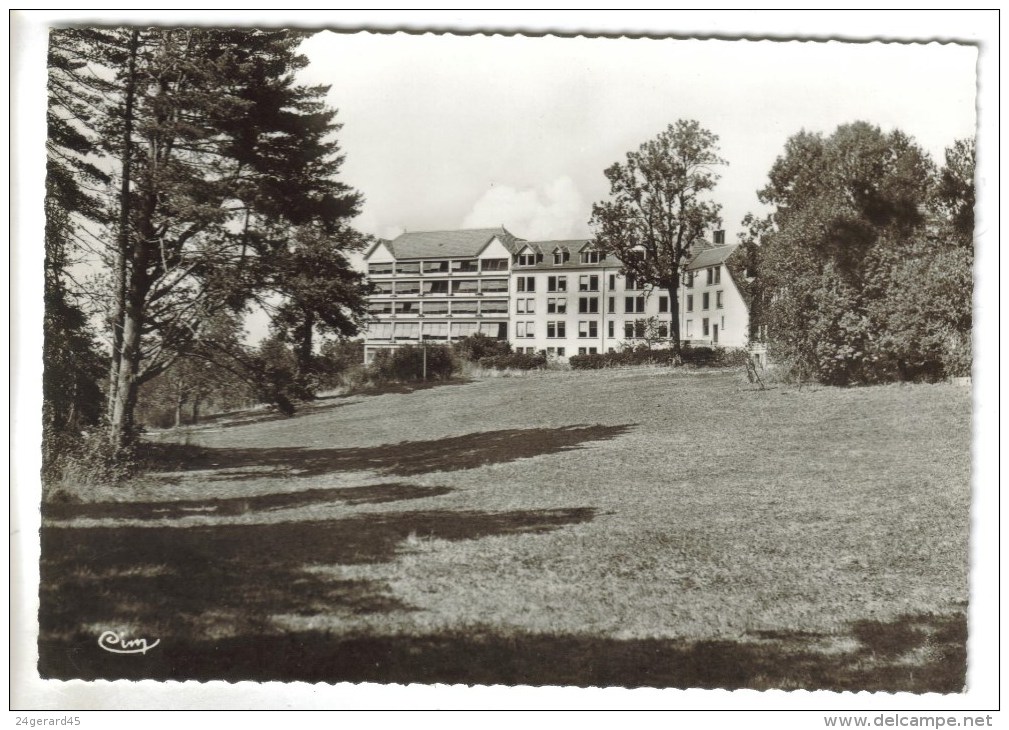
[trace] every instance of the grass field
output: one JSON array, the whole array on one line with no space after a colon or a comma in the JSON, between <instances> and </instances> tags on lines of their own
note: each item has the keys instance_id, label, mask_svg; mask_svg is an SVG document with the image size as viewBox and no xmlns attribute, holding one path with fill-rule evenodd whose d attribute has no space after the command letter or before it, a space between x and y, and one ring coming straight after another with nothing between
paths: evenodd
<instances>
[{"instance_id":1,"label":"grass field","mask_svg":"<svg viewBox=\"0 0 1009 730\"><path fill-rule=\"evenodd\" d=\"M543 684L957 692L965 679L970 453L970 390L946 385L757 390L742 384L736 374L639 370L542 373L371 395L327 398L293 419L266 419L166 436L189 445L165 449L179 461L125 487L96 490L92 501L56 505L46 511L42 537L40 670L49 677ZM144 655L106 654L95 643L104 629L161 643Z\"/></svg>"}]
</instances>

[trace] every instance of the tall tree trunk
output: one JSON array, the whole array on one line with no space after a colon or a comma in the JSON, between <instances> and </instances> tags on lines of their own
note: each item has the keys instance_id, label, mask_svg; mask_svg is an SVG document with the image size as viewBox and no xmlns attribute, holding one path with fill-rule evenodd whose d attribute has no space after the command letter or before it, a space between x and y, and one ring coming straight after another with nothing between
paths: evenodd
<instances>
[{"instance_id":1,"label":"tall tree trunk","mask_svg":"<svg viewBox=\"0 0 1009 730\"><path fill-rule=\"evenodd\" d=\"M138 373L141 356L141 340L147 294L149 285L147 270L148 264L148 250L145 241L138 241L131 258L130 269L123 323L122 348L112 413L110 440L116 448L127 445L132 431L134 411L138 393Z\"/></svg>"},{"instance_id":2,"label":"tall tree trunk","mask_svg":"<svg viewBox=\"0 0 1009 730\"><path fill-rule=\"evenodd\" d=\"M667 289L669 295L671 322L670 331L672 343L672 347L675 357L674 359L678 364L680 360L681 349L680 315L678 294L679 290L679 278L671 285Z\"/></svg>"},{"instance_id":3,"label":"tall tree trunk","mask_svg":"<svg viewBox=\"0 0 1009 730\"><path fill-rule=\"evenodd\" d=\"M113 413L117 399L117 391L120 380L119 373L122 357L124 320L126 305L126 285L129 242L130 195L133 143L133 119L136 90L136 61L139 43L139 31L133 30L130 35L129 58L125 94L122 161L122 175L119 208L119 215L114 268L115 286L115 297L112 315L112 346L107 403L109 421L113 420Z\"/></svg>"},{"instance_id":4,"label":"tall tree trunk","mask_svg":"<svg viewBox=\"0 0 1009 730\"><path fill-rule=\"evenodd\" d=\"M199 414L201 402L201 398L198 393L194 398L192 403L191 416L191 424L196 425L199 420Z\"/></svg>"},{"instance_id":5,"label":"tall tree trunk","mask_svg":"<svg viewBox=\"0 0 1009 730\"><path fill-rule=\"evenodd\" d=\"M175 415L175 429L179 428L182 424L182 412L185 399L181 379L176 381L176 392Z\"/></svg>"},{"instance_id":6,"label":"tall tree trunk","mask_svg":"<svg viewBox=\"0 0 1009 730\"><path fill-rule=\"evenodd\" d=\"M315 395L309 391L309 379L313 371L312 355L315 317L313 313L306 311L303 320L296 333L297 341L295 347L297 366L297 376L303 391L302 396L309 400Z\"/></svg>"}]
</instances>

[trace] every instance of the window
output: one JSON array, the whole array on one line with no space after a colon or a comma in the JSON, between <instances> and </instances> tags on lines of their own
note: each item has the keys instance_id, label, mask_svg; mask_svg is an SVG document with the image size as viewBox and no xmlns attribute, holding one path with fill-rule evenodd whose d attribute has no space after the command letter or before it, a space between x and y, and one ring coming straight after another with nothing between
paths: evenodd
<instances>
[{"instance_id":1,"label":"window","mask_svg":"<svg viewBox=\"0 0 1009 730\"><path fill-rule=\"evenodd\" d=\"M508 314L508 300L484 300L480 306L480 314Z\"/></svg>"},{"instance_id":2,"label":"window","mask_svg":"<svg viewBox=\"0 0 1009 730\"><path fill-rule=\"evenodd\" d=\"M508 336L508 324L505 322L483 322L479 324L479 332L497 340L506 340Z\"/></svg>"},{"instance_id":3,"label":"window","mask_svg":"<svg viewBox=\"0 0 1009 730\"><path fill-rule=\"evenodd\" d=\"M371 325L368 330L367 335L369 339L390 339L393 335L393 322L379 322Z\"/></svg>"},{"instance_id":4,"label":"window","mask_svg":"<svg viewBox=\"0 0 1009 730\"><path fill-rule=\"evenodd\" d=\"M610 313L615 313L615 300L616 298L612 296L608 298L608 304L607 311Z\"/></svg>"},{"instance_id":5,"label":"window","mask_svg":"<svg viewBox=\"0 0 1009 730\"><path fill-rule=\"evenodd\" d=\"M714 281L714 269L710 267L706 269L706 284L711 285Z\"/></svg>"},{"instance_id":6,"label":"window","mask_svg":"<svg viewBox=\"0 0 1009 730\"><path fill-rule=\"evenodd\" d=\"M451 322L451 336L455 339L471 336L479 331L483 323L471 322Z\"/></svg>"},{"instance_id":7,"label":"window","mask_svg":"<svg viewBox=\"0 0 1009 730\"><path fill-rule=\"evenodd\" d=\"M449 306L447 301L428 301L423 303L423 314L428 315L442 315L447 314L449 310Z\"/></svg>"},{"instance_id":8,"label":"window","mask_svg":"<svg viewBox=\"0 0 1009 730\"><path fill-rule=\"evenodd\" d=\"M558 298L547 298L547 314L566 314L566 298L562 297Z\"/></svg>"},{"instance_id":9,"label":"window","mask_svg":"<svg viewBox=\"0 0 1009 730\"><path fill-rule=\"evenodd\" d=\"M448 322L426 322L422 324L421 331L422 339L439 340L448 340Z\"/></svg>"},{"instance_id":10,"label":"window","mask_svg":"<svg viewBox=\"0 0 1009 730\"><path fill-rule=\"evenodd\" d=\"M470 295L478 293L479 288L479 284L478 280L456 280L452 282L452 289L454 294L468 294Z\"/></svg>"},{"instance_id":11,"label":"window","mask_svg":"<svg viewBox=\"0 0 1009 730\"><path fill-rule=\"evenodd\" d=\"M721 280L721 266L719 266L714 268L714 283L719 284Z\"/></svg>"},{"instance_id":12,"label":"window","mask_svg":"<svg viewBox=\"0 0 1009 730\"><path fill-rule=\"evenodd\" d=\"M598 291L599 287L599 275L581 275L579 278L579 291Z\"/></svg>"},{"instance_id":13,"label":"window","mask_svg":"<svg viewBox=\"0 0 1009 730\"><path fill-rule=\"evenodd\" d=\"M719 290L720 291L716 291L716 308L721 309L723 308L723 291Z\"/></svg>"},{"instance_id":14,"label":"window","mask_svg":"<svg viewBox=\"0 0 1009 730\"><path fill-rule=\"evenodd\" d=\"M396 322L393 332L394 338L401 339L419 339L419 322Z\"/></svg>"},{"instance_id":15,"label":"window","mask_svg":"<svg viewBox=\"0 0 1009 730\"><path fill-rule=\"evenodd\" d=\"M419 302L406 301L408 302L396 302L394 305L394 312L398 314L413 314L419 312Z\"/></svg>"},{"instance_id":16,"label":"window","mask_svg":"<svg viewBox=\"0 0 1009 730\"><path fill-rule=\"evenodd\" d=\"M706 292L702 294L702 310L708 310L710 307L710 293Z\"/></svg>"},{"instance_id":17,"label":"window","mask_svg":"<svg viewBox=\"0 0 1009 730\"><path fill-rule=\"evenodd\" d=\"M685 337L689 338L693 337L693 320L687 319L685 322Z\"/></svg>"},{"instance_id":18,"label":"window","mask_svg":"<svg viewBox=\"0 0 1009 730\"><path fill-rule=\"evenodd\" d=\"M556 348L554 347L547 347L546 349L546 353L549 358L552 358L556 356Z\"/></svg>"},{"instance_id":19,"label":"window","mask_svg":"<svg viewBox=\"0 0 1009 730\"><path fill-rule=\"evenodd\" d=\"M534 313L535 307L535 299L531 298L519 298L515 300L516 302L516 314L530 314Z\"/></svg>"},{"instance_id":20,"label":"window","mask_svg":"<svg viewBox=\"0 0 1009 730\"><path fill-rule=\"evenodd\" d=\"M530 276L526 277L517 277L517 292L535 292L535 277Z\"/></svg>"},{"instance_id":21,"label":"window","mask_svg":"<svg viewBox=\"0 0 1009 730\"><path fill-rule=\"evenodd\" d=\"M534 322L516 322L516 338L530 338L534 337Z\"/></svg>"},{"instance_id":22,"label":"window","mask_svg":"<svg viewBox=\"0 0 1009 730\"><path fill-rule=\"evenodd\" d=\"M585 251L581 253L581 263L586 264L598 264L603 257L598 251Z\"/></svg>"},{"instance_id":23,"label":"window","mask_svg":"<svg viewBox=\"0 0 1009 730\"><path fill-rule=\"evenodd\" d=\"M393 265L392 261L387 263L369 263L368 270L369 275L387 275L393 273Z\"/></svg>"},{"instance_id":24,"label":"window","mask_svg":"<svg viewBox=\"0 0 1009 730\"><path fill-rule=\"evenodd\" d=\"M627 275L626 280L625 290L637 290L641 288L638 283L636 279L633 275Z\"/></svg>"},{"instance_id":25,"label":"window","mask_svg":"<svg viewBox=\"0 0 1009 730\"><path fill-rule=\"evenodd\" d=\"M608 327L607 331L607 335L610 339L615 337L615 323L612 319L607 322Z\"/></svg>"},{"instance_id":26,"label":"window","mask_svg":"<svg viewBox=\"0 0 1009 730\"><path fill-rule=\"evenodd\" d=\"M420 262L411 262L409 263L396 263L396 273L399 274L420 275Z\"/></svg>"},{"instance_id":27,"label":"window","mask_svg":"<svg viewBox=\"0 0 1009 730\"><path fill-rule=\"evenodd\" d=\"M594 321L581 321L578 323L579 329L579 338L593 338L598 337L598 322Z\"/></svg>"},{"instance_id":28,"label":"window","mask_svg":"<svg viewBox=\"0 0 1009 730\"><path fill-rule=\"evenodd\" d=\"M658 324L656 328L657 336L661 338L669 338L669 324L664 322Z\"/></svg>"},{"instance_id":29,"label":"window","mask_svg":"<svg viewBox=\"0 0 1009 730\"><path fill-rule=\"evenodd\" d=\"M694 281L694 272L690 271L684 273L684 284L686 288L692 288Z\"/></svg>"},{"instance_id":30,"label":"window","mask_svg":"<svg viewBox=\"0 0 1009 730\"><path fill-rule=\"evenodd\" d=\"M428 261L423 263L423 271L425 274L432 273L447 273L449 269L449 261Z\"/></svg>"},{"instance_id":31,"label":"window","mask_svg":"<svg viewBox=\"0 0 1009 730\"><path fill-rule=\"evenodd\" d=\"M702 318L702 336L708 337L710 333L709 324L709 318Z\"/></svg>"},{"instance_id":32,"label":"window","mask_svg":"<svg viewBox=\"0 0 1009 730\"><path fill-rule=\"evenodd\" d=\"M658 301L659 313L667 313L669 310L669 300L668 296L659 296Z\"/></svg>"},{"instance_id":33,"label":"window","mask_svg":"<svg viewBox=\"0 0 1009 730\"><path fill-rule=\"evenodd\" d=\"M566 349L565 347L558 347L557 349L557 353L558 357L565 357Z\"/></svg>"},{"instance_id":34,"label":"window","mask_svg":"<svg viewBox=\"0 0 1009 730\"><path fill-rule=\"evenodd\" d=\"M389 281L384 282L374 282L372 286L372 290L374 294L392 294L394 290L393 287L393 282Z\"/></svg>"},{"instance_id":35,"label":"window","mask_svg":"<svg viewBox=\"0 0 1009 730\"><path fill-rule=\"evenodd\" d=\"M483 272L494 271L506 271L508 268L508 259L504 258L498 259L485 259L481 261L481 268Z\"/></svg>"},{"instance_id":36,"label":"window","mask_svg":"<svg viewBox=\"0 0 1009 730\"><path fill-rule=\"evenodd\" d=\"M563 321L551 321L547 323L547 338L566 338L566 323Z\"/></svg>"},{"instance_id":37,"label":"window","mask_svg":"<svg viewBox=\"0 0 1009 730\"><path fill-rule=\"evenodd\" d=\"M547 280L547 292L566 292L567 290L566 276L550 276Z\"/></svg>"},{"instance_id":38,"label":"window","mask_svg":"<svg viewBox=\"0 0 1009 730\"><path fill-rule=\"evenodd\" d=\"M721 328L724 333L725 325L725 318L723 315L721 318Z\"/></svg>"},{"instance_id":39,"label":"window","mask_svg":"<svg viewBox=\"0 0 1009 730\"><path fill-rule=\"evenodd\" d=\"M449 293L449 281L425 281L423 284L423 290L425 294L444 295Z\"/></svg>"},{"instance_id":40,"label":"window","mask_svg":"<svg viewBox=\"0 0 1009 730\"><path fill-rule=\"evenodd\" d=\"M504 293L508 291L508 279L488 279L481 282L481 293Z\"/></svg>"},{"instance_id":41,"label":"window","mask_svg":"<svg viewBox=\"0 0 1009 730\"><path fill-rule=\"evenodd\" d=\"M392 302L370 302L368 305L368 314L387 314L392 312Z\"/></svg>"},{"instance_id":42,"label":"window","mask_svg":"<svg viewBox=\"0 0 1009 730\"><path fill-rule=\"evenodd\" d=\"M587 348L585 347L579 347L578 349L578 353L579 355L583 355L587 354Z\"/></svg>"},{"instance_id":43,"label":"window","mask_svg":"<svg viewBox=\"0 0 1009 730\"><path fill-rule=\"evenodd\" d=\"M569 252L559 249L555 249L553 252L553 264L558 265L562 264L568 261L570 257Z\"/></svg>"},{"instance_id":44,"label":"window","mask_svg":"<svg viewBox=\"0 0 1009 730\"><path fill-rule=\"evenodd\" d=\"M597 313L599 310L599 304L598 297L579 297L579 313Z\"/></svg>"},{"instance_id":45,"label":"window","mask_svg":"<svg viewBox=\"0 0 1009 730\"><path fill-rule=\"evenodd\" d=\"M451 312L453 315L458 314L476 314L478 311L478 301L473 300L471 301L455 301L452 303Z\"/></svg>"},{"instance_id":46,"label":"window","mask_svg":"<svg viewBox=\"0 0 1009 730\"><path fill-rule=\"evenodd\" d=\"M476 260L456 260L451 262L451 270L454 272L464 272L469 273L478 271L479 262Z\"/></svg>"},{"instance_id":47,"label":"window","mask_svg":"<svg viewBox=\"0 0 1009 730\"><path fill-rule=\"evenodd\" d=\"M685 308L687 312L692 312L694 308L694 297L691 293L690 295L686 295L686 306Z\"/></svg>"},{"instance_id":48,"label":"window","mask_svg":"<svg viewBox=\"0 0 1009 730\"><path fill-rule=\"evenodd\" d=\"M645 310L645 297L641 296L636 297L625 297L625 313L643 313Z\"/></svg>"},{"instance_id":49,"label":"window","mask_svg":"<svg viewBox=\"0 0 1009 730\"><path fill-rule=\"evenodd\" d=\"M638 320L634 321L628 321L624 323L624 336L626 339L639 338L639 339L644 337L646 332L646 326L647 322L644 320Z\"/></svg>"},{"instance_id":50,"label":"window","mask_svg":"<svg viewBox=\"0 0 1009 730\"><path fill-rule=\"evenodd\" d=\"M609 277L609 289L612 290L616 288L616 275L614 274L610 274Z\"/></svg>"},{"instance_id":51,"label":"window","mask_svg":"<svg viewBox=\"0 0 1009 730\"><path fill-rule=\"evenodd\" d=\"M519 266L531 266L536 264L537 255L533 253L526 254L519 254L518 257L518 262L517 262Z\"/></svg>"}]
</instances>

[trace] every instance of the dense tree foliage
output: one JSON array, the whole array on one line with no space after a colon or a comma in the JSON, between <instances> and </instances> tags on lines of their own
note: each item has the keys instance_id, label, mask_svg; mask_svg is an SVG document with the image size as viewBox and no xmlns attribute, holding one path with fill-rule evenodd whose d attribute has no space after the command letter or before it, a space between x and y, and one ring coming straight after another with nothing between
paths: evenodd
<instances>
[{"instance_id":1,"label":"dense tree foliage","mask_svg":"<svg viewBox=\"0 0 1009 730\"><path fill-rule=\"evenodd\" d=\"M343 252L362 246L362 237L346 225L360 205L360 196L335 178L342 161L335 138L335 112L324 105L325 88L298 86L293 74L308 62L296 52L302 36L295 32L234 29L157 28L101 31L65 30L53 32L53 47L60 49L68 99L82 99L82 104L62 106L70 130L88 138L95 170L107 170L112 182L95 203L105 214L104 227L90 234L107 267L108 279L89 293L106 298L112 348L107 397L112 444L123 444L130 438L139 386L164 372L200 339L203 328L221 310L239 311L258 299L275 304L276 331L297 339L304 352L310 352L315 329L351 334L363 308L363 281L351 271Z\"/></svg>"},{"instance_id":2,"label":"dense tree foliage","mask_svg":"<svg viewBox=\"0 0 1009 730\"><path fill-rule=\"evenodd\" d=\"M791 138L770 172L768 185L758 193L761 201L774 207L768 220L749 219L742 243L759 282L749 294L755 303L754 323L768 325L769 355L791 368L798 378L839 384L962 373L969 365L973 200L973 153L969 144L960 142L948 153L946 166L937 174L933 162L912 140L898 130L888 133L864 122L841 126L829 137L802 131Z\"/></svg>"},{"instance_id":3,"label":"dense tree foliage","mask_svg":"<svg viewBox=\"0 0 1009 730\"><path fill-rule=\"evenodd\" d=\"M106 369L106 363L89 328L86 306L72 288L71 269L86 240L87 227L101 226L106 219L100 194L110 178L91 159L97 142L89 130L98 91L80 83L85 63L80 54L81 44L77 33L54 38L48 53L47 163L45 196L44 329L43 356L43 416L46 466L66 436L79 433L81 429L98 422L102 412L102 394L99 383Z\"/></svg>"},{"instance_id":4,"label":"dense tree foliage","mask_svg":"<svg viewBox=\"0 0 1009 730\"><path fill-rule=\"evenodd\" d=\"M720 178L715 168L727 163L718 156L718 137L692 120L680 120L635 151L629 152L625 163L615 163L604 171L610 185L610 199L594 204L590 223L594 230L594 242L601 251L615 255L622 263L622 272L650 286L669 292L671 340L674 353L680 350L679 313L679 282L683 266L687 263L691 246L708 230L720 224L720 206L705 198Z\"/></svg>"}]
</instances>

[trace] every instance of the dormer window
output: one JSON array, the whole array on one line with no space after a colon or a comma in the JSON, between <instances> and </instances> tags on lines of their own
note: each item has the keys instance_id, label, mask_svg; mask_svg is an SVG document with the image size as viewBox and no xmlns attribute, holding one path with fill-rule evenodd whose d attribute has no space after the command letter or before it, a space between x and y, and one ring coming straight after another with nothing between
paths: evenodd
<instances>
[{"instance_id":1,"label":"dormer window","mask_svg":"<svg viewBox=\"0 0 1009 730\"><path fill-rule=\"evenodd\" d=\"M581 252L581 263L586 264L598 264L603 257L598 250L589 250Z\"/></svg>"},{"instance_id":2,"label":"dormer window","mask_svg":"<svg viewBox=\"0 0 1009 730\"><path fill-rule=\"evenodd\" d=\"M519 266L532 266L536 264L536 258L537 258L535 253L523 253L518 255L518 262L517 262Z\"/></svg>"},{"instance_id":3,"label":"dormer window","mask_svg":"<svg viewBox=\"0 0 1009 730\"><path fill-rule=\"evenodd\" d=\"M570 257L570 253L566 251L558 248L553 251L553 265L560 265L568 261Z\"/></svg>"}]
</instances>

